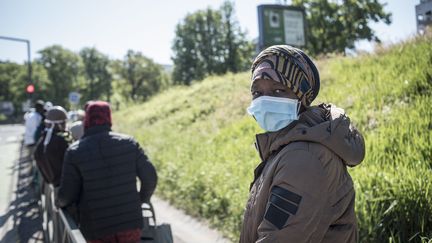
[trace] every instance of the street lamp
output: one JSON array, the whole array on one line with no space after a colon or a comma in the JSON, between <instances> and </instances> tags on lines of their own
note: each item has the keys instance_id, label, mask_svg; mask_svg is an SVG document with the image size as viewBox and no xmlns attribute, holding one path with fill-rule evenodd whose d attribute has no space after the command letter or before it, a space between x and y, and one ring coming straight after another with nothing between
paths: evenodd
<instances>
[{"instance_id":1,"label":"street lamp","mask_svg":"<svg viewBox=\"0 0 432 243\"><path fill-rule=\"evenodd\" d=\"M32 72L31 57L30 46L30 42L29 40L17 38L11 37L0 36L0 40L1 39L12 41L23 42L27 44L27 48L28 62L28 83L29 85L33 84L32 79ZM31 97L32 99L32 96Z\"/></svg>"}]
</instances>

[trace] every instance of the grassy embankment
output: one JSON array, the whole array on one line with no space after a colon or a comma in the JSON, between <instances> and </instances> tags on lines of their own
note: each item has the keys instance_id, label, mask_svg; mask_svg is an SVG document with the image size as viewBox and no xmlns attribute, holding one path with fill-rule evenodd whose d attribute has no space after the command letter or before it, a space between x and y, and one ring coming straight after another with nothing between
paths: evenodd
<instances>
[{"instance_id":1,"label":"grassy embankment","mask_svg":"<svg viewBox=\"0 0 432 243\"><path fill-rule=\"evenodd\" d=\"M374 55L366 55L355 58L335 58L321 62L322 89L315 104L322 102L330 102L346 109L348 114L365 136L367 149L366 160L359 166L349 170L355 182L357 194L356 207L360 228L361 242L427 242L432 236L432 37L428 36L397 45ZM260 131L253 119L246 115L245 109L249 104L249 72L209 78L190 87L174 87L143 104L134 106L114 114L115 129L135 136L157 167L160 178L157 193L194 216L204 217L234 241L238 239L242 215L254 169L259 160L254 148L254 134Z\"/></svg>"}]
</instances>

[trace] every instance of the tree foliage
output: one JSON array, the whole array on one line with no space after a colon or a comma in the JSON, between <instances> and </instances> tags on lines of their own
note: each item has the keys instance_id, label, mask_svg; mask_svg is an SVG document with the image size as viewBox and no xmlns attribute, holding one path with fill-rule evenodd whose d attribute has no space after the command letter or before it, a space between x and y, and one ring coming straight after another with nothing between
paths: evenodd
<instances>
[{"instance_id":1,"label":"tree foliage","mask_svg":"<svg viewBox=\"0 0 432 243\"><path fill-rule=\"evenodd\" d=\"M11 62L0 62L0 101L12 101L16 109L20 111L21 103L29 99L41 99L69 108L68 94L73 91L81 93L81 105L90 100L102 99L114 102L114 107L119 107L120 103L127 101L144 101L171 83L168 75L161 65L157 64L139 52L129 50L125 56L124 60L113 60L95 48L84 48L77 54L58 45L53 45L39 51L40 57L32 62L33 71L32 80L35 87L35 92L31 96L25 92L28 81L27 63L19 64Z\"/></svg>"},{"instance_id":2,"label":"tree foliage","mask_svg":"<svg viewBox=\"0 0 432 243\"><path fill-rule=\"evenodd\" d=\"M100 52L95 48L83 48L79 53L83 62L84 66L84 78L85 76L84 84L80 88L80 92L85 100L90 100L103 99L110 100L112 75L109 69L110 64L110 60L107 56Z\"/></svg>"},{"instance_id":3,"label":"tree foliage","mask_svg":"<svg viewBox=\"0 0 432 243\"><path fill-rule=\"evenodd\" d=\"M172 59L174 63L173 78L173 82L181 84L189 84L193 80L202 80L206 75L217 74L222 74L229 71L236 72L243 70L249 65L253 54L253 45L245 39L245 34L239 26L234 14L234 6L232 2L226 1L217 11L210 8L204 10L200 10L186 16L176 27L176 36L172 47L174 54Z\"/></svg>"},{"instance_id":4,"label":"tree foliage","mask_svg":"<svg viewBox=\"0 0 432 243\"><path fill-rule=\"evenodd\" d=\"M47 71L49 78L51 82L48 88L51 92L51 102L64 106L67 104L68 94L77 87L82 70L82 61L79 55L58 45L53 45L45 48L39 52L41 56L37 61L43 65Z\"/></svg>"},{"instance_id":5,"label":"tree foliage","mask_svg":"<svg viewBox=\"0 0 432 243\"><path fill-rule=\"evenodd\" d=\"M122 91L124 96L129 98L134 101L141 100L146 100L152 95L160 90L164 83L165 77L163 73L163 69L161 65L157 64L150 59L144 56L141 52L137 52L129 50L124 58L123 62L117 64L116 68L119 75L124 83Z\"/></svg>"},{"instance_id":6,"label":"tree foliage","mask_svg":"<svg viewBox=\"0 0 432 243\"><path fill-rule=\"evenodd\" d=\"M355 41L363 39L372 40L379 42L380 40L376 37L374 32L369 25L371 21L376 22L383 21L387 24L391 24L391 14L384 11L385 4L380 3L379 0L339 0L335 1L327 0L292 0L293 6L299 6L304 8L306 12L307 28L307 48L311 54L329 53L334 52L344 53L346 48L354 49Z\"/></svg>"},{"instance_id":7,"label":"tree foliage","mask_svg":"<svg viewBox=\"0 0 432 243\"><path fill-rule=\"evenodd\" d=\"M246 41L246 32L242 31L238 22L235 16L235 11L234 4L226 0L221 7L222 22L224 25L223 29L225 34L224 43L225 47L227 50L225 53L226 67L227 71L236 73L237 72L246 70L250 68L251 62L254 56L255 50L255 45L250 41Z\"/></svg>"},{"instance_id":8,"label":"tree foliage","mask_svg":"<svg viewBox=\"0 0 432 243\"><path fill-rule=\"evenodd\" d=\"M7 62L1 62L0 65L0 99L6 101L6 100L10 101L14 99L15 94L12 91L14 85L13 81L16 80L12 77L15 77L20 76L23 71L23 66L15 63ZM17 86L22 87L25 83L23 85L19 85Z\"/></svg>"},{"instance_id":9,"label":"tree foliage","mask_svg":"<svg viewBox=\"0 0 432 243\"><path fill-rule=\"evenodd\" d=\"M27 99L31 98L36 99L45 99L50 97L50 93L46 91L47 85L51 82L48 78L47 73L43 66L37 63L32 64L33 73L32 77L36 92L34 93L32 97L25 92L26 87L29 81L28 78L28 73L27 64L23 64L23 65L11 62L0 62L0 101L9 101L13 103L16 109L21 110L21 103Z\"/></svg>"}]
</instances>

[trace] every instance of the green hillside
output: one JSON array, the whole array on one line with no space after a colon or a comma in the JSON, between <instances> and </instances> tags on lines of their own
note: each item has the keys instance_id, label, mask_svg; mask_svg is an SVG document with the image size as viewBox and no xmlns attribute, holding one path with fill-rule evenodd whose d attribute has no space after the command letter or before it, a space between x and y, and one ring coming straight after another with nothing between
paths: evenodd
<instances>
[{"instance_id":1,"label":"green hillside","mask_svg":"<svg viewBox=\"0 0 432 243\"><path fill-rule=\"evenodd\" d=\"M356 185L356 207L360 228L361 242L427 242L432 236L432 36L427 36L396 45L373 55L366 55L355 58L339 57L319 62L322 80L322 89L315 103L328 102L346 109L348 114L365 137L367 149L366 158L361 165L349 170ZM134 135L157 167L160 178L157 193L191 214L207 219L234 241L238 239L243 210L248 196L248 188L253 176L253 170L260 161L254 147L254 135L261 131L245 110L250 102L249 84L250 73L241 73L209 78L190 87L173 87L143 104L132 106L114 114L115 130Z\"/></svg>"}]
</instances>

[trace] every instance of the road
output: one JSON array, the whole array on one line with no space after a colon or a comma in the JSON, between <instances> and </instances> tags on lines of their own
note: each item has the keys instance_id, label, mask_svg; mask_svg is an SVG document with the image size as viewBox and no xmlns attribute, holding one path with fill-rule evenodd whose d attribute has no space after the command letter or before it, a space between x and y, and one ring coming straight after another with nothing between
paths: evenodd
<instances>
[{"instance_id":1,"label":"road","mask_svg":"<svg viewBox=\"0 0 432 243\"><path fill-rule=\"evenodd\" d=\"M221 234L217 231L209 228L206 223L200 221L187 215L183 212L173 207L168 203L154 196L151 201L152 201L156 212L156 220L158 224L164 223L168 221L171 226L172 230L174 239L174 243L224 243L229 241L223 238Z\"/></svg>"},{"instance_id":2,"label":"road","mask_svg":"<svg viewBox=\"0 0 432 243\"><path fill-rule=\"evenodd\" d=\"M9 204L13 201L12 197L16 186L16 175L19 156L21 134L23 134L23 126L15 125L17 126L9 125L2 125L0 128L0 216L0 242L16 242L18 239L18 234L15 226L16 218L8 212L14 210L9 208Z\"/></svg>"},{"instance_id":3,"label":"road","mask_svg":"<svg viewBox=\"0 0 432 243\"><path fill-rule=\"evenodd\" d=\"M21 125L2 125L0 128L0 213L7 209L11 198L14 187L12 179L13 179L14 168L19 158L19 152L22 135L24 131L24 127Z\"/></svg>"},{"instance_id":4,"label":"road","mask_svg":"<svg viewBox=\"0 0 432 243\"><path fill-rule=\"evenodd\" d=\"M0 243L13 242L42 242L42 218L39 213L34 193L31 188L31 162L29 159L29 151L21 148L22 135L25 128L21 125L0 125ZM185 214L159 198L153 196L152 200L156 213L157 224L170 223L175 243L222 243L229 242L217 231L209 228L206 223L200 221Z\"/></svg>"},{"instance_id":5,"label":"road","mask_svg":"<svg viewBox=\"0 0 432 243\"><path fill-rule=\"evenodd\" d=\"M0 128L0 215L0 243L19 242L27 242L36 243L43 242L42 223L42 218L40 214L35 192L32 182L33 175L31 154L29 149L21 146L24 129L23 125L1 125Z\"/></svg>"}]
</instances>

